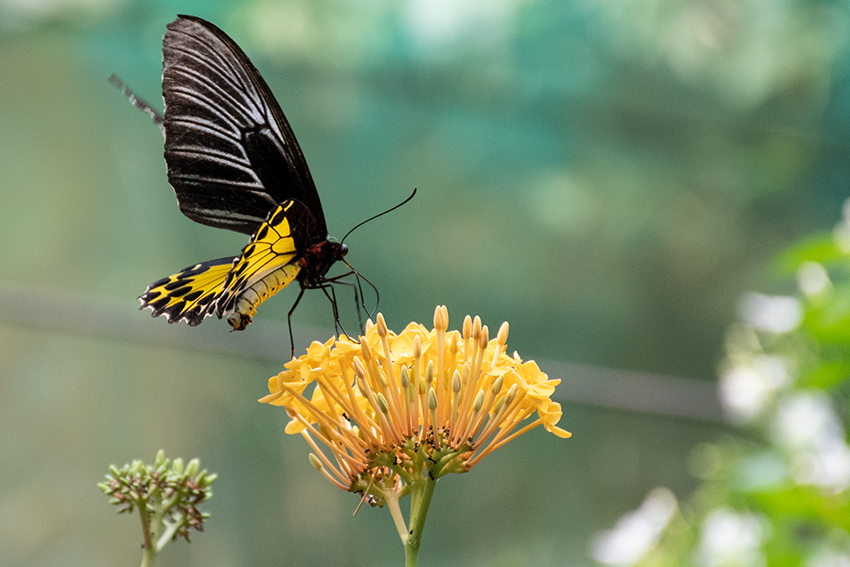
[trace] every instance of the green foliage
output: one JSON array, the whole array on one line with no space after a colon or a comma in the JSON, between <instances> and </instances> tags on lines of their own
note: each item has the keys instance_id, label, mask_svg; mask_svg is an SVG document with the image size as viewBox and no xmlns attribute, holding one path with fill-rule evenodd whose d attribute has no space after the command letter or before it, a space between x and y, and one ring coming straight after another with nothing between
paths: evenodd
<instances>
[{"instance_id":1,"label":"green foliage","mask_svg":"<svg viewBox=\"0 0 850 567\"><path fill-rule=\"evenodd\" d=\"M720 394L730 421L740 428L740 433L694 449L690 460L691 470L703 483L668 520L665 527L658 527L630 557L612 534L623 536L630 526L623 522L599 539L593 553L599 562L620 565L796 566L850 565L850 448L846 442L850 402L850 247L845 235L850 233L850 219L844 218L832 236L806 240L781 256L780 265L795 271L799 290L794 297L771 297L751 294L742 301L742 321L731 326L726 336L726 355L720 369ZM621 554L612 560L618 542Z\"/></svg>"}]
</instances>

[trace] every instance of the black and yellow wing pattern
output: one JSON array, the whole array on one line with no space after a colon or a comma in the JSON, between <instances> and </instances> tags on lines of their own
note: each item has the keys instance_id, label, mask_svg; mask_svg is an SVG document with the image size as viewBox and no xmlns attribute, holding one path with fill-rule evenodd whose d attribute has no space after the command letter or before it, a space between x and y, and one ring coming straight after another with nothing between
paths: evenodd
<instances>
[{"instance_id":1,"label":"black and yellow wing pattern","mask_svg":"<svg viewBox=\"0 0 850 567\"><path fill-rule=\"evenodd\" d=\"M217 302L224 290L224 283L235 259L229 257L196 264L183 269L178 273L159 280L151 284L140 298L143 306L151 309L154 317L166 315L170 324L184 319L192 326L200 324L206 316L214 312Z\"/></svg>"},{"instance_id":2,"label":"black and yellow wing pattern","mask_svg":"<svg viewBox=\"0 0 850 567\"><path fill-rule=\"evenodd\" d=\"M303 290L324 287L327 270L347 253L347 246L329 240L320 200L305 160L287 120L262 77L238 45L216 26L199 18L181 15L169 25L163 41L163 79L165 154L169 182L174 189L181 211L195 222L252 235L250 242L238 256L199 263L151 284L140 297L142 308L151 308L153 316L166 315L170 323L185 320L191 325L198 325L209 315L226 318L234 330L242 330L250 323L258 305L297 278Z\"/></svg>"}]
</instances>

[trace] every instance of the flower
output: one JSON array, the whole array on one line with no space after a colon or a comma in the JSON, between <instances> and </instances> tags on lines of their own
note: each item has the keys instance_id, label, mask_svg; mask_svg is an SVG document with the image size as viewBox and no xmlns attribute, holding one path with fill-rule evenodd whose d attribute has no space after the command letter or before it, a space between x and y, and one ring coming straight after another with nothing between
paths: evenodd
<instances>
[{"instance_id":1,"label":"flower","mask_svg":"<svg viewBox=\"0 0 850 567\"><path fill-rule=\"evenodd\" d=\"M710 512L702 521L699 546L694 555L694 562L705 567L715 567L745 565L762 566L767 564L761 547L769 535L769 525L763 516L747 512L739 512L727 507L720 507Z\"/></svg>"},{"instance_id":2,"label":"flower","mask_svg":"<svg viewBox=\"0 0 850 567\"><path fill-rule=\"evenodd\" d=\"M663 533L678 508L676 497L669 489L659 487L652 490L638 509L622 516L612 530L598 533L593 541L591 552L593 559L600 563L617 567L626 567L635 565L646 559L647 555L656 547Z\"/></svg>"},{"instance_id":3,"label":"flower","mask_svg":"<svg viewBox=\"0 0 850 567\"><path fill-rule=\"evenodd\" d=\"M509 357L505 351L509 325L504 322L494 340L478 317L464 319L463 332L448 331L448 314L445 305L436 308L433 330L412 322L398 335L389 330L381 313L376 324L369 323L358 343L345 336L311 344L306 354L285 364L286 370L268 381L270 393L259 401L285 407L292 420L286 427L287 434L301 433L314 450L310 461L333 483L348 491L364 494L370 504L379 505L406 492L404 487L424 478L433 481L450 472L466 473L485 456L516 437L540 425L557 436L567 439L571 434L556 426L562 414L560 405L549 399L560 380L550 380L533 361L524 361L515 353Z\"/></svg>"},{"instance_id":4,"label":"flower","mask_svg":"<svg viewBox=\"0 0 850 567\"><path fill-rule=\"evenodd\" d=\"M797 298L789 296L770 296L753 292L749 292L743 295L739 308L743 319L750 326L756 329L776 334L788 333L798 328L802 321L803 313L803 306Z\"/></svg>"},{"instance_id":5,"label":"flower","mask_svg":"<svg viewBox=\"0 0 850 567\"><path fill-rule=\"evenodd\" d=\"M144 465L139 459L120 468L110 464L110 474L106 474L106 482L97 484L100 489L111 496L110 503L119 506L119 513L138 511L142 529L144 555L141 565L151 565L157 555L169 541L174 541L181 537L191 543L190 533L192 529L202 532L204 520L209 517L209 513L199 511L199 505L212 497L211 484L218 476L203 470L199 472L200 463L198 459L192 459L186 466L181 458L165 459L164 451L160 450L157 454L153 465Z\"/></svg>"},{"instance_id":6,"label":"flower","mask_svg":"<svg viewBox=\"0 0 850 567\"><path fill-rule=\"evenodd\" d=\"M735 364L724 371L720 376L719 390L721 401L730 420L736 423L745 423L753 420L764 412L775 399L777 392L791 384L792 380L791 361L781 356L770 354L760 354L746 357L739 355Z\"/></svg>"}]
</instances>

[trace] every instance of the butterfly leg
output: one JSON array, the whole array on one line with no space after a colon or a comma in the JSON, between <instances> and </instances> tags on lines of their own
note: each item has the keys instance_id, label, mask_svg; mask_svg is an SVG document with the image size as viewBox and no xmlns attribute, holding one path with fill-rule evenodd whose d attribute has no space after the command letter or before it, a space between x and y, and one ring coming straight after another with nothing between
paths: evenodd
<instances>
[{"instance_id":1,"label":"butterfly leg","mask_svg":"<svg viewBox=\"0 0 850 567\"><path fill-rule=\"evenodd\" d=\"M300 291L294 303L288 313L287 319L291 345L291 350L292 358L295 358L294 336L292 331L291 320L292 315L297 307L303 295L306 288L305 287L301 287Z\"/></svg>"},{"instance_id":2,"label":"butterfly leg","mask_svg":"<svg viewBox=\"0 0 850 567\"><path fill-rule=\"evenodd\" d=\"M360 300L357 307L358 313L358 319L362 329L363 325L360 311L361 305L363 310L367 315L369 319L373 319L378 307L378 296L377 289L375 289L376 293L376 306L374 311L370 312L365 304L365 294L362 287L361 278L359 274L355 272L356 287L355 288L355 300L357 303L357 294L359 290Z\"/></svg>"},{"instance_id":3,"label":"butterfly leg","mask_svg":"<svg viewBox=\"0 0 850 567\"><path fill-rule=\"evenodd\" d=\"M356 271L353 271L336 278L332 278L333 282L342 285L351 286L354 292L355 307L357 312L359 329L363 332L364 326L362 315L364 310L370 317L372 317L365 305L365 299L359 277ZM353 274L355 277L355 282L345 281L338 279Z\"/></svg>"},{"instance_id":4,"label":"butterfly leg","mask_svg":"<svg viewBox=\"0 0 850 567\"><path fill-rule=\"evenodd\" d=\"M341 334L348 336L348 335L341 323L339 316L339 312L335 294L335 290L333 286L329 284L325 285L320 285L319 287L331 303L332 307L334 322L334 328L335 335L339 336ZM346 282L335 282L338 283L348 283Z\"/></svg>"},{"instance_id":5,"label":"butterfly leg","mask_svg":"<svg viewBox=\"0 0 850 567\"><path fill-rule=\"evenodd\" d=\"M325 280L321 283L313 285L308 289L321 289L332 305L335 331L335 335L339 336L343 335L353 340L354 339L345 329L340 320L339 314L338 303L336 299L334 284L353 286L353 282L342 281L338 278L344 277L351 274L346 274Z\"/></svg>"},{"instance_id":6,"label":"butterfly leg","mask_svg":"<svg viewBox=\"0 0 850 567\"><path fill-rule=\"evenodd\" d=\"M368 313L370 319L373 318L379 307L380 297L379 292L375 285L371 283L368 279L361 275L347 262L344 259L343 261L351 270L350 274L354 274L359 288L362 302L361 304L365 312ZM362 289L361 279L367 283L374 291L376 295L376 305L374 310L370 311L365 304L365 295Z\"/></svg>"},{"instance_id":7,"label":"butterfly leg","mask_svg":"<svg viewBox=\"0 0 850 567\"><path fill-rule=\"evenodd\" d=\"M344 328L339 318L339 312L336 300L333 284L352 286L355 296L355 305L357 309L359 328L361 333L364 329L362 314L360 309L362 293L362 289L358 292L359 283L342 280L341 278L351 275L353 272L324 280L322 284L316 286L314 289L322 289L326 296L332 304L334 312L335 326L335 331L338 335L340 331L346 336L353 339L350 335Z\"/></svg>"},{"instance_id":8,"label":"butterfly leg","mask_svg":"<svg viewBox=\"0 0 850 567\"><path fill-rule=\"evenodd\" d=\"M362 287L356 273L355 274L356 285L353 286L355 299L356 310L357 312L359 329L364 329L364 325L362 316L361 307L362 299L363 301ZM365 305L364 308L365 311Z\"/></svg>"},{"instance_id":9,"label":"butterfly leg","mask_svg":"<svg viewBox=\"0 0 850 567\"><path fill-rule=\"evenodd\" d=\"M355 297L355 302L358 312L358 320L362 331L363 328L362 316L360 309L362 306L363 311L368 315L369 319L373 319L375 314L378 310L380 297L377 288L366 278L361 275L352 268L349 272L330 278L325 279L324 282L329 283L336 283L344 285L349 285L354 287ZM365 303L365 294L363 291L361 280L365 281L374 291L376 295L376 305L373 310L369 310ZM341 279L351 275L355 275L355 282L345 281Z\"/></svg>"}]
</instances>

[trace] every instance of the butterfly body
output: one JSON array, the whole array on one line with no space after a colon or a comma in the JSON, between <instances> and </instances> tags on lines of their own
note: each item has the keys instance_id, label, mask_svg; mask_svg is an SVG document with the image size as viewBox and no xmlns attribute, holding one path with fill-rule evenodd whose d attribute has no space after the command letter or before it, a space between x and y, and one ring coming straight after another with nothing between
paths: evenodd
<instances>
[{"instance_id":1,"label":"butterfly body","mask_svg":"<svg viewBox=\"0 0 850 567\"><path fill-rule=\"evenodd\" d=\"M234 259L232 268L228 273L223 285L225 290L218 302L216 312L219 317L225 317L234 330L243 330L250 322L260 304L296 279L303 290L321 287L324 283L326 274L336 261L342 260L347 252L347 245L324 239L311 243L299 237L303 234L310 234L309 226L314 220L308 209L298 201L290 200L276 208L262 225L240 257ZM264 265L262 269L252 268L258 264Z\"/></svg>"},{"instance_id":2,"label":"butterfly body","mask_svg":"<svg viewBox=\"0 0 850 567\"><path fill-rule=\"evenodd\" d=\"M223 315L234 330L243 330L251 321L261 303L291 283L293 278L297 278L303 289L314 289L320 287L325 281L325 276L332 265L343 258L348 248L335 242L323 241L305 252L295 264L288 264L271 272L236 296L232 310L228 311L223 305Z\"/></svg>"},{"instance_id":3,"label":"butterfly body","mask_svg":"<svg viewBox=\"0 0 850 567\"><path fill-rule=\"evenodd\" d=\"M234 331L246 328L261 303L297 279L302 292L307 289L325 289L331 282L325 278L332 265L344 258L348 247L329 239L321 202L305 160L287 120L262 77L238 45L215 25L193 16L180 16L170 24L163 40L163 96L166 108L160 123L165 137L165 157L169 182L174 188L181 211L195 222L252 235L239 256L199 263L151 284L139 298L143 308L151 308L153 316L167 315L169 323L185 320L191 325L198 325L209 315L226 318Z\"/></svg>"}]
</instances>

